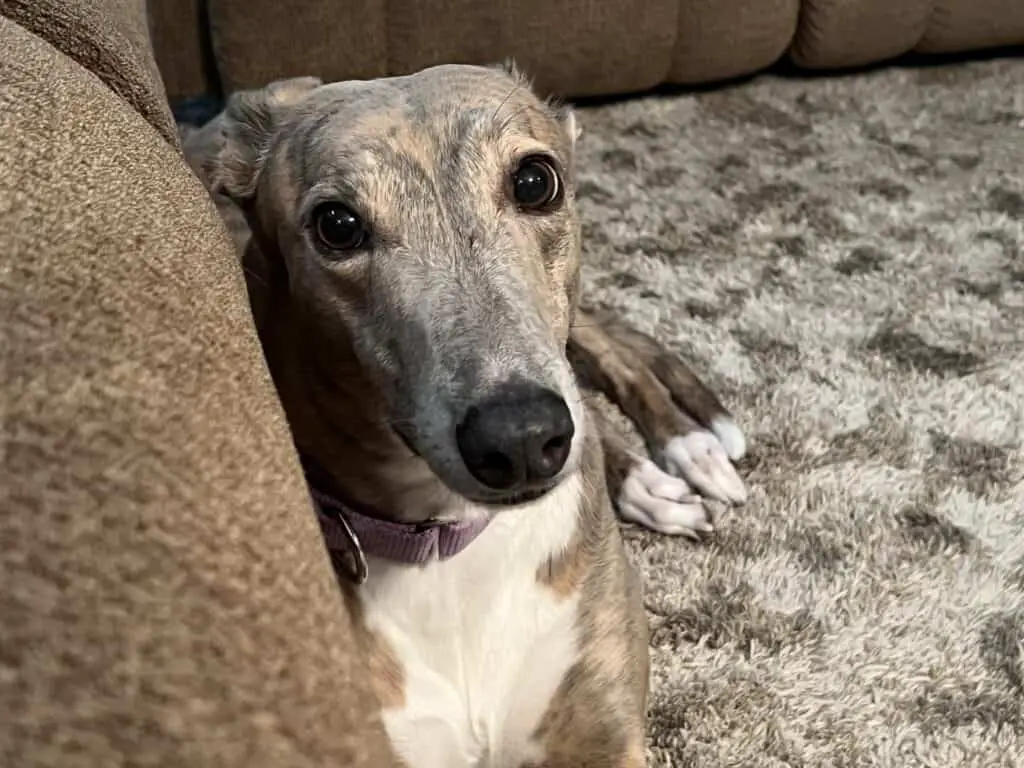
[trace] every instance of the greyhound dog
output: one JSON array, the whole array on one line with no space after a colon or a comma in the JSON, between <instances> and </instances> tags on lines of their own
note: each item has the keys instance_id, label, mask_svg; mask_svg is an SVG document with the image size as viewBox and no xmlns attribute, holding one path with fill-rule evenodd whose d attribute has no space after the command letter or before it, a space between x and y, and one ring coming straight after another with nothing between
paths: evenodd
<instances>
[{"instance_id":1,"label":"greyhound dog","mask_svg":"<svg viewBox=\"0 0 1024 768\"><path fill-rule=\"evenodd\" d=\"M628 449L616 428L593 413L604 451L608 490L621 519L661 533L699 538L714 531L704 498L738 506L746 500L746 490L733 465L746 454L746 440L734 417L707 385L682 361L650 337L626 325L621 319L593 313L581 306L576 309L567 347L569 361L586 382L603 393L633 421L653 461ZM225 141L226 111L200 128L188 128L182 137L187 160L210 191L242 257L257 324L262 330L271 286L265 254L251 241L251 231L243 208L212 184L210 175ZM311 77L272 82L264 95L269 103L287 103L322 83ZM509 65L502 65L507 72L515 69Z\"/></svg>"},{"instance_id":2,"label":"greyhound dog","mask_svg":"<svg viewBox=\"0 0 1024 768\"><path fill-rule=\"evenodd\" d=\"M578 313L580 228L574 200L576 120L572 110L540 100L513 69L444 65L403 77L324 84L314 78L296 78L232 96L224 113L185 144L191 162L235 220L260 337L310 481L329 547L349 558L339 564L343 592L357 625L395 753L410 767L643 766L648 677L647 627L638 580L628 561L608 493L615 493L622 516L667 532L699 535L711 525L690 484L711 496L741 502L744 490L728 459L743 452L742 432L711 392L652 340L624 327L605 330ZM601 388L621 403L675 475L627 450L594 421L568 359L570 352Z\"/></svg>"}]
</instances>

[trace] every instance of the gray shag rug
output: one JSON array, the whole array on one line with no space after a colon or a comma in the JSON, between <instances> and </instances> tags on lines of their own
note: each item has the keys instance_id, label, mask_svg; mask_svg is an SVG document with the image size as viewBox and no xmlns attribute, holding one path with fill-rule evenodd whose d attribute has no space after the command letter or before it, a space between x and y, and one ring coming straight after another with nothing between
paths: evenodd
<instances>
[{"instance_id":1,"label":"gray shag rug","mask_svg":"<svg viewBox=\"0 0 1024 768\"><path fill-rule=\"evenodd\" d=\"M689 359L733 406L752 447L741 468L752 495L745 508L717 512L715 538L705 546L630 530L628 540L645 577L652 632L651 765L711 768L797 766L1024 767L1024 119L1024 60L1004 60L810 80L763 77L751 83L696 95L654 97L583 110L580 168L587 268L584 298L618 312Z\"/></svg>"}]
</instances>

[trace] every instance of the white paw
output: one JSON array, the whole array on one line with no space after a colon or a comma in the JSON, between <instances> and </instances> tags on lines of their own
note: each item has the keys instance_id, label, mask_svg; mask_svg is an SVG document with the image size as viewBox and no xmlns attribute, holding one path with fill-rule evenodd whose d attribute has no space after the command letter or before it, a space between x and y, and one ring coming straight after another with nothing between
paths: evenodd
<instances>
[{"instance_id":1,"label":"white paw","mask_svg":"<svg viewBox=\"0 0 1024 768\"><path fill-rule=\"evenodd\" d=\"M738 461L746 454L746 442L744 434L732 417L720 416L711 420L710 428L721 444L729 458L733 461Z\"/></svg>"},{"instance_id":2,"label":"white paw","mask_svg":"<svg viewBox=\"0 0 1024 768\"><path fill-rule=\"evenodd\" d=\"M618 500L618 507L621 518L663 534L700 538L700 534L713 532L713 527L702 502L684 479L669 475L650 460L645 459L633 467L624 482Z\"/></svg>"},{"instance_id":3,"label":"white paw","mask_svg":"<svg viewBox=\"0 0 1024 768\"><path fill-rule=\"evenodd\" d=\"M747 492L743 482L737 473L723 445L715 435L710 432L701 430L670 439L664 449L662 457L666 471L670 474L685 480L705 496L727 503L740 504L746 500Z\"/></svg>"}]
</instances>

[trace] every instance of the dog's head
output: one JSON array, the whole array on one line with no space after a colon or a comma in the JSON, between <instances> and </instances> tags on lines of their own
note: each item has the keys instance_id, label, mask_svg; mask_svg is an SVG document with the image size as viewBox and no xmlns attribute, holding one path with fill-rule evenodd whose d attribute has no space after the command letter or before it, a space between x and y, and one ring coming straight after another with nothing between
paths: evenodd
<instances>
[{"instance_id":1,"label":"dog's head","mask_svg":"<svg viewBox=\"0 0 1024 768\"><path fill-rule=\"evenodd\" d=\"M244 207L259 249L288 312L266 322L289 324L290 342L303 350L297 363L314 373L352 410L374 410L394 433L451 491L482 503L509 503L543 494L578 465L584 408L564 353L579 281L579 225L574 203L573 150L577 130L571 111L540 100L513 70L453 65L432 68L407 77L323 84L313 78L297 78L233 96L223 116L223 141L207 171L214 186ZM306 406L288 400L313 397L308 393L283 394L288 413ZM361 390L345 382L354 377L363 382Z\"/></svg>"}]
</instances>

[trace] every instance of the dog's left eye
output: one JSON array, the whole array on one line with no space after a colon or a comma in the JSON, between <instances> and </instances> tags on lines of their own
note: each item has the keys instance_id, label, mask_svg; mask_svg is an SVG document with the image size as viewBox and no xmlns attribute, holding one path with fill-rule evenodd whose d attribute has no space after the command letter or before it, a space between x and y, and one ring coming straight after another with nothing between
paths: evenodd
<instances>
[{"instance_id":1,"label":"dog's left eye","mask_svg":"<svg viewBox=\"0 0 1024 768\"><path fill-rule=\"evenodd\" d=\"M528 157L521 162L512 177L512 190L515 201L521 208L535 210L547 208L557 203L561 196L561 181L551 162L542 157Z\"/></svg>"},{"instance_id":2,"label":"dog's left eye","mask_svg":"<svg viewBox=\"0 0 1024 768\"><path fill-rule=\"evenodd\" d=\"M356 250L366 241L366 229L360 217L346 206L336 202L321 203L314 209L312 218L317 237L323 246L331 250L340 251Z\"/></svg>"}]
</instances>

